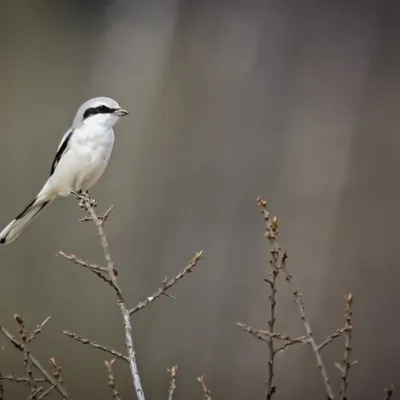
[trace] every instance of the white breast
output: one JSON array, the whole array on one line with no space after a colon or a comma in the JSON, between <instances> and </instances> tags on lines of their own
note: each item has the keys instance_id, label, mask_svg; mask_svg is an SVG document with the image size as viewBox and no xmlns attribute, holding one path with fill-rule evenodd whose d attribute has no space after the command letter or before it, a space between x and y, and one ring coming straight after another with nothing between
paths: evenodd
<instances>
[{"instance_id":1,"label":"white breast","mask_svg":"<svg viewBox=\"0 0 400 400\"><path fill-rule=\"evenodd\" d=\"M71 147L70 151L75 154L78 167L76 171L75 181L73 185L76 191L82 190L84 191L90 189L102 175L107 165L113 148L114 140L114 133L113 129L106 129L99 127L92 127L84 126L75 132L72 138Z\"/></svg>"}]
</instances>

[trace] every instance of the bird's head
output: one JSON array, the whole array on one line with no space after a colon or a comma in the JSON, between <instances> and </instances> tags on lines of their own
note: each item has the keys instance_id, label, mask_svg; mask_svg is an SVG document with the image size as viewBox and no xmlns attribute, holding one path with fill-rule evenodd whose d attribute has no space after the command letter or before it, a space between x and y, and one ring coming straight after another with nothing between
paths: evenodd
<instances>
[{"instance_id":1,"label":"bird's head","mask_svg":"<svg viewBox=\"0 0 400 400\"><path fill-rule=\"evenodd\" d=\"M72 126L77 126L83 124L99 125L108 128L112 128L116 123L120 117L128 115L127 111L120 107L116 101L107 97L98 97L89 100L82 104L77 113Z\"/></svg>"}]
</instances>

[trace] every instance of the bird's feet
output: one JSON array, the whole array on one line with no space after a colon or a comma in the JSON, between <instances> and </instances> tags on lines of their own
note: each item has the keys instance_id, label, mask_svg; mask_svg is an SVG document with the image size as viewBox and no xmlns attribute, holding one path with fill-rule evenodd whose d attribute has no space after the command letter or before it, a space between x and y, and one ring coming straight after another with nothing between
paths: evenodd
<instances>
[{"instance_id":1,"label":"bird's feet","mask_svg":"<svg viewBox=\"0 0 400 400\"><path fill-rule=\"evenodd\" d=\"M79 203L78 202L79 207L85 210L87 209L87 204L92 207L94 208L98 205L97 204L95 199L91 197L88 191L81 191L75 192L77 191L71 191L71 194L75 196Z\"/></svg>"}]
</instances>

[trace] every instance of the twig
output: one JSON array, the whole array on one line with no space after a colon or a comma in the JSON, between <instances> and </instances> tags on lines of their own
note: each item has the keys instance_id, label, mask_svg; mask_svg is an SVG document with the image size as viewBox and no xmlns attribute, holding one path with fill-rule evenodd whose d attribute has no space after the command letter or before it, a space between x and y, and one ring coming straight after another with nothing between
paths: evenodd
<instances>
[{"instance_id":1,"label":"twig","mask_svg":"<svg viewBox=\"0 0 400 400\"><path fill-rule=\"evenodd\" d=\"M3 377L1 373L0 374L0 400L4 400L4 392ZM4 347L1 347L0 350L0 356L4 350Z\"/></svg>"},{"instance_id":2,"label":"twig","mask_svg":"<svg viewBox=\"0 0 400 400\"><path fill-rule=\"evenodd\" d=\"M112 282L108 276L108 271L106 267L100 266L96 264L91 263L78 258L75 255L71 254L67 254L62 251L59 251L56 256L61 256L66 259L70 261L74 264L81 266L88 269L92 272L96 274L98 276L103 280L112 285ZM116 271L114 271L116 276L118 275Z\"/></svg>"},{"instance_id":3,"label":"twig","mask_svg":"<svg viewBox=\"0 0 400 400\"><path fill-rule=\"evenodd\" d=\"M352 346L351 348L352 332L353 327L352 324L352 314L353 294L346 295L345 323L344 330L345 342L345 346L344 357L342 365L335 363L336 367L340 370L341 374L341 385L340 394L341 400L346 400L347 398L346 393L349 382L348 380L348 376L350 369L356 362L351 362L351 356Z\"/></svg>"},{"instance_id":4,"label":"twig","mask_svg":"<svg viewBox=\"0 0 400 400\"><path fill-rule=\"evenodd\" d=\"M72 254L67 254L62 251L57 252L57 256L61 256L75 264L79 265L85 268L98 271L98 272L105 273L107 272L107 268L102 266L97 265L81 259Z\"/></svg>"},{"instance_id":5,"label":"twig","mask_svg":"<svg viewBox=\"0 0 400 400\"><path fill-rule=\"evenodd\" d=\"M38 387L34 390L33 390L31 394L29 395L28 400L35 400L39 398L37 397L39 393L43 391L43 387Z\"/></svg>"},{"instance_id":6,"label":"twig","mask_svg":"<svg viewBox=\"0 0 400 400\"><path fill-rule=\"evenodd\" d=\"M116 382L112 367L115 361L115 359L113 359L109 362L105 360L105 365L107 369L108 373L108 384L112 391L112 395L114 400L121 400L121 399Z\"/></svg>"},{"instance_id":7,"label":"twig","mask_svg":"<svg viewBox=\"0 0 400 400\"><path fill-rule=\"evenodd\" d=\"M11 381L17 383L26 383L30 380L29 379L28 377L24 377L18 376L11 374L4 374L0 373L0 379L3 380ZM43 378L35 378L35 381L38 383L43 382L47 382L47 380Z\"/></svg>"},{"instance_id":8,"label":"twig","mask_svg":"<svg viewBox=\"0 0 400 400\"><path fill-rule=\"evenodd\" d=\"M394 387L392 384L389 388L385 388L385 396L384 400L389 400L391 399L393 395Z\"/></svg>"},{"instance_id":9,"label":"twig","mask_svg":"<svg viewBox=\"0 0 400 400\"><path fill-rule=\"evenodd\" d=\"M44 399L46 396L52 393L56 386L54 385L49 386L46 390L44 390L38 398L38 400Z\"/></svg>"},{"instance_id":10,"label":"twig","mask_svg":"<svg viewBox=\"0 0 400 400\"><path fill-rule=\"evenodd\" d=\"M319 351L321 350L335 339L341 336L345 332L346 328L339 328L341 329L337 329L333 334L329 336L321 343L317 346L317 347Z\"/></svg>"},{"instance_id":11,"label":"twig","mask_svg":"<svg viewBox=\"0 0 400 400\"><path fill-rule=\"evenodd\" d=\"M293 285L292 276L289 272L286 266L285 261L282 265L282 270L284 271L285 277L290 286L294 299L295 303L297 304L301 319L305 328L308 337L308 341L313 351L316 358L317 364L324 382L325 389L327 396L328 400L333 400L334 396L326 368L321 356L318 346L314 338L310 323L306 314L304 304L301 293L298 292Z\"/></svg>"},{"instance_id":12,"label":"twig","mask_svg":"<svg viewBox=\"0 0 400 400\"><path fill-rule=\"evenodd\" d=\"M29 354L29 358L32 364L38 371L51 385L55 385L55 388L64 400L74 400L69 394L65 387L54 379L52 375L48 372L32 354ZM3 335L14 345L14 347L20 351L23 351L23 345L9 332L2 326L0 326L0 330Z\"/></svg>"},{"instance_id":13,"label":"twig","mask_svg":"<svg viewBox=\"0 0 400 400\"><path fill-rule=\"evenodd\" d=\"M276 352L274 344L274 340L276 316L276 293L277 289L276 286L277 278L281 269L282 255L282 251L277 242L276 239L279 233L278 226L278 221L277 217L270 218L269 212L267 211L266 204L263 208L263 215L266 222L266 230L265 235L268 239L271 245L270 253L271 257L269 263L271 267L271 271L269 275L269 279L264 280L269 284L271 292L269 297L270 307L270 316L268 322L269 330L271 334L268 336L267 340L269 352L268 369L268 379L266 383L266 396L267 400L271 400L276 391L276 387L273 383L274 373L274 364ZM290 338L285 345L279 350L282 351L291 345L297 342Z\"/></svg>"},{"instance_id":14,"label":"twig","mask_svg":"<svg viewBox=\"0 0 400 400\"><path fill-rule=\"evenodd\" d=\"M61 384L63 384L63 379L61 373L62 371L61 366L58 365L54 357L51 357L49 360L50 365L56 370L53 373L54 378Z\"/></svg>"},{"instance_id":15,"label":"twig","mask_svg":"<svg viewBox=\"0 0 400 400\"><path fill-rule=\"evenodd\" d=\"M95 341L90 340L84 337L73 332L68 331L64 330L63 333L69 337L85 345L88 345L96 349L98 349L105 352L110 354L117 358L124 360L124 361L129 362L128 357L121 353L107 346L100 344Z\"/></svg>"},{"instance_id":16,"label":"twig","mask_svg":"<svg viewBox=\"0 0 400 400\"><path fill-rule=\"evenodd\" d=\"M280 340L282 341L293 342L293 344L301 343L302 344L308 343L308 339L307 336L295 337L290 336L286 335L276 332L271 332L263 330L257 330L245 324L241 323L237 323L237 325L250 334L258 339L263 341L268 342L269 338Z\"/></svg>"},{"instance_id":17,"label":"twig","mask_svg":"<svg viewBox=\"0 0 400 400\"><path fill-rule=\"evenodd\" d=\"M125 339L125 344L127 349L130 368L133 384L138 400L145 400L145 399L137 364L132 335L132 327L129 315L129 311L125 304L124 297L116 279L114 264L110 252L107 238L103 228L103 222L96 214L93 207L93 200L87 195L79 196L82 204L96 226L101 242L101 244L107 264L107 272L113 288L117 297L118 303L122 317L124 327Z\"/></svg>"},{"instance_id":18,"label":"twig","mask_svg":"<svg viewBox=\"0 0 400 400\"><path fill-rule=\"evenodd\" d=\"M211 392L210 391L206 385L204 379L204 375L197 377L197 380L201 387L203 394L204 400L212 400L211 396Z\"/></svg>"},{"instance_id":19,"label":"twig","mask_svg":"<svg viewBox=\"0 0 400 400\"><path fill-rule=\"evenodd\" d=\"M302 322L305 328L309 343L315 355L318 367L322 376L326 393L328 400L333 400L334 396L325 365L320 354L317 343L314 338L312 330L307 316L305 310L305 308L302 296L294 286L292 276L289 272L286 264L287 258L287 254L285 251L281 258L281 263L280 267L283 272L292 292L294 300L298 308ZM267 230L266 236L271 241L276 241L276 235L279 231L278 220L275 216L270 220L270 214L266 206L266 201L258 196L257 201L266 222L275 225L271 232L273 237L269 237L270 232Z\"/></svg>"},{"instance_id":20,"label":"twig","mask_svg":"<svg viewBox=\"0 0 400 400\"><path fill-rule=\"evenodd\" d=\"M48 317L34 329L34 330L27 338L27 343L31 342L34 339L41 333L43 328L46 323L50 320L51 316Z\"/></svg>"},{"instance_id":21,"label":"twig","mask_svg":"<svg viewBox=\"0 0 400 400\"><path fill-rule=\"evenodd\" d=\"M166 370L170 373L171 379L168 394L168 400L173 400L174 393L176 389L176 384L177 372L178 366L176 365Z\"/></svg>"},{"instance_id":22,"label":"twig","mask_svg":"<svg viewBox=\"0 0 400 400\"><path fill-rule=\"evenodd\" d=\"M174 285L187 274L191 273L193 269L202 258L202 251L198 251L195 255L190 261L185 268L180 271L175 277L168 281L165 279L163 282L163 286L161 287L145 300L136 305L133 309L129 310L129 314L132 315L145 307L154 301L161 296L167 294L166 291Z\"/></svg>"},{"instance_id":23,"label":"twig","mask_svg":"<svg viewBox=\"0 0 400 400\"><path fill-rule=\"evenodd\" d=\"M111 212L114 208L114 205L111 205L108 210L107 210L101 215L99 215L97 216L102 225L104 225L104 224L108 218ZM85 216L78 221L81 222L86 222L93 221L92 217L88 216Z\"/></svg>"},{"instance_id":24,"label":"twig","mask_svg":"<svg viewBox=\"0 0 400 400\"><path fill-rule=\"evenodd\" d=\"M275 354L284 350L288 347L294 344L309 344L309 340L308 336L293 337L288 335L282 334L278 332L273 332L262 330L258 330L251 327L245 324L238 322L237 325L250 334L254 337L262 341L267 342L269 341L269 338L287 342L280 348L275 349ZM345 328L340 328L331 335L326 338L322 343L317 346L319 351L321 350L335 339L341 336L345 332Z\"/></svg>"},{"instance_id":25,"label":"twig","mask_svg":"<svg viewBox=\"0 0 400 400\"><path fill-rule=\"evenodd\" d=\"M23 363L27 374L28 380L27 382L30 389L30 394L29 398L32 400L37 400L37 387L36 382L33 376L32 367L31 369L30 351L28 347L28 339L29 337L23 318L17 314L13 316L15 320L18 325L18 331L20 339L20 343L22 344L23 359Z\"/></svg>"}]
</instances>

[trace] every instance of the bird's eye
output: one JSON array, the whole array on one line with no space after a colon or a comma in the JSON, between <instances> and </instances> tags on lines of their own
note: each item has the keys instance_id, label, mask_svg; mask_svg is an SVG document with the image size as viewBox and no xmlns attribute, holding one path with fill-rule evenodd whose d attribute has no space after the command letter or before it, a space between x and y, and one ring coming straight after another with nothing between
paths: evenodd
<instances>
[{"instance_id":1,"label":"bird's eye","mask_svg":"<svg viewBox=\"0 0 400 400\"><path fill-rule=\"evenodd\" d=\"M102 105L99 107L99 111L103 112L107 112L108 110L108 108L104 105Z\"/></svg>"}]
</instances>

